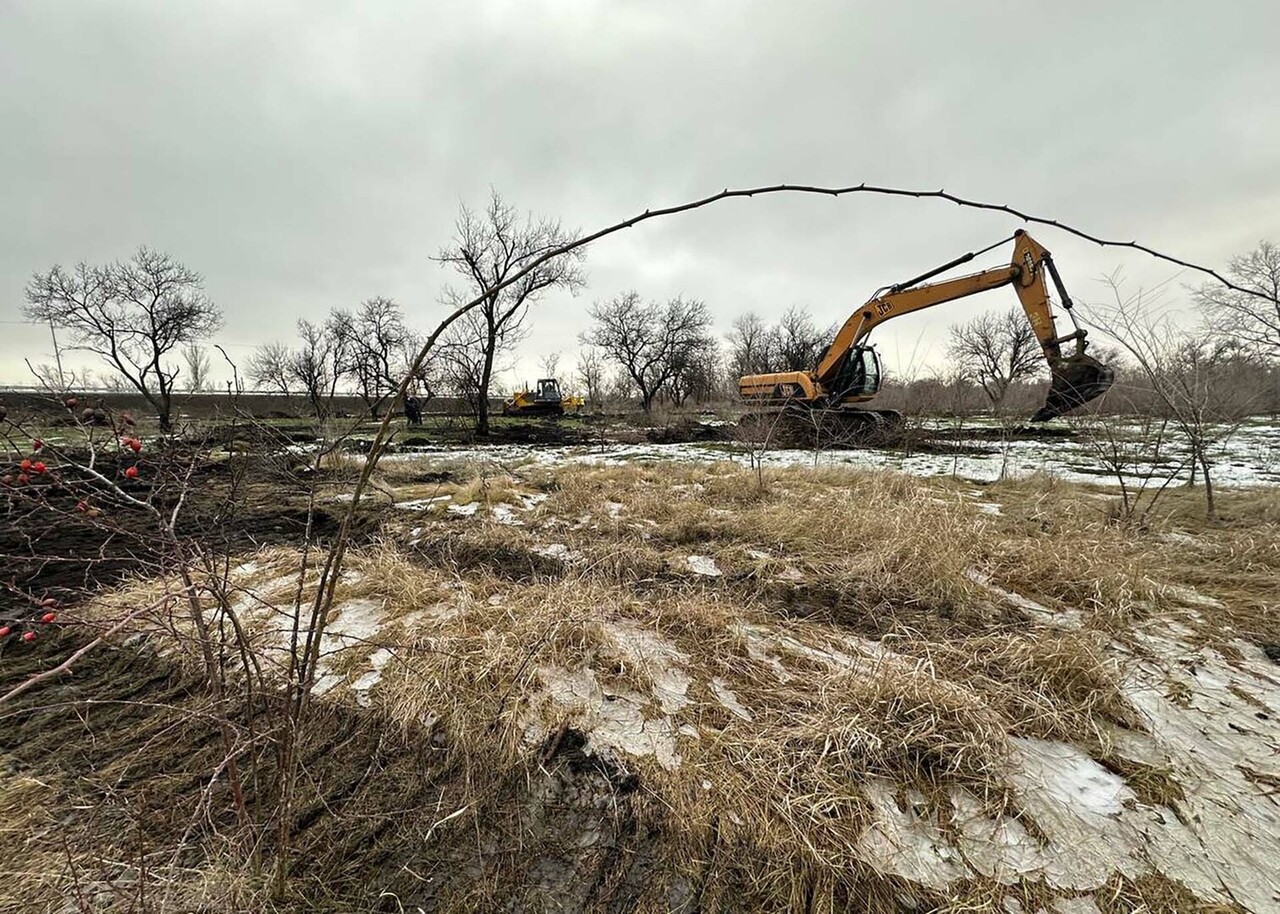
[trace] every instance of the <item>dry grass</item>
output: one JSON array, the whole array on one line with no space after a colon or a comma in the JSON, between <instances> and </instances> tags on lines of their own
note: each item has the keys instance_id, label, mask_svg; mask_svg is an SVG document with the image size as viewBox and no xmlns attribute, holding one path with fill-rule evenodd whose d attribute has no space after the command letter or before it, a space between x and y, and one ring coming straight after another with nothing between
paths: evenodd
<instances>
[{"instance_id":1,"label":"dry grass","mask_svg":"<svg viewBox=\"0 0 1280 914\"><path fill-rule=\"evenodd\" d=\"M1101 914L1201 914L1244 914L1245 909L1237 905L1205 902L1180 883L1156 874L1149 874L1132 879L1117 875L1093 896Z\"/></svg>"},{"instance_id":2,"label":"dry grass","mask_svg":"<svg viewBox=\"0 0 1280 914\"><path fill-rule=\"evenodd\" d=\"M1095 759L1105 768L1123 778L1128 787L1132 789L1140 802L1153 807L1166 807L1177 810L1179 803L1185 801L1185 792L1182 786L1175 778L1171 770L1136 761L1116 754L1102 754Z\"/></svg>"},{"instance_id":3,"label":"dry grass","mask_svg":"<svg viewBox=\"0 0 1280 914\"><path fill-rule=\"evenodd\" d=\"M1095 744L1105 741L1105 730L1111 723L1135 729L1141 725L1120 689L1121 668L1117 660L1106 652L1103 639L1089 632L1038 631L1031 633L989 635L942 643L918 642L900 648L926 659L940 676L962 683L983 696L1010 724L1017 735Z\"/></svg>"},{"instance_id":4,"label":"dry grass","mask_svg":"<svg viewBox=\"0 0 1280 914\"><path fill-rule=\"evenodd\" d=\"M989 487L1005 514L982 515L954 482L845 470L787 470L755 475L730 464L478 469L440 475L431 462L398 461L379 468L379 483L397 502L448 495L452 504L479 504L475 518L432 512L387 512L386 540L351 552L337 605L369 600L381 621L375 637L335 644L327 669L348 685L364 673L375 650L391 652L371 701L390 726L438 740L461 784L451 836L496 829L519 847L525 825L511 792L539 782L568 732L582 733L616 778L638 776L643 791L630 808L661 840L675 870L695 870L711 899L743 888L778 910L835 910L862 891L891 908L905 887L870 872L858 847L875 812L866 786L881 783L897 797L920 796L935 822L944 827L952 791L963 788L985 801L993 815L1008 809L1009 736L1029 736L1079 743L1128 781L1143 802L1175 804L1182 790L1168 773L1111 756L1106 732L1138 724L1118 685L1121 671L1105 644L1133 622L1176 605L1173 583L1225 597L1232 586L1248 592L1253 619L1266 608L1277 565L1273 509L1241 507L1230 527L1195 530L1193 545L1109 524L1104 503L1051 480L1026 480ZM232 597L261 648L277 637L279 618L264 607L290 607L301 559L295 549L272 549L245 558L257 567L233 579ZM976 580L974 572L1054 608L1080 611L1082 631L1037 625ZM97 602L94 612L105 619L174 587L140 580ZM161 639L182 630L181 612L157 611L142 626ZM1006 892L974 884L966 910L997 909ZM457 910L480 909L503 891L497 883L458 896ZM1187 557L1219 554L1232 573L1197 570ZM713 558L720 576L692 574L690 555ZM1115 899L1146 898L1144 886L1116 883ZM521 525L499 524L488 509L511 505ZM622 707L643 738L614 717ZM302 603L314 593L314 575L306 576Z\"/></svg>"}]
</instances>

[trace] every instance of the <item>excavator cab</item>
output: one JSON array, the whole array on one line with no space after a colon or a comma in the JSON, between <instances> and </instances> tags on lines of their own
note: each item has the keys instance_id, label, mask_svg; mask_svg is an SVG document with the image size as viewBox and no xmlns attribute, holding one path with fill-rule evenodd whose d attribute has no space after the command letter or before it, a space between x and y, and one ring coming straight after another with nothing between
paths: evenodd
<instances>
[{"instance_id":1,"label":"excavator cab","mask_svg":"<svg viewBox=\"0 0 1280 914\"><path fill-rule=\"evenodd\" d=\"M833 400L839 402L847 401L858 402L871 398L879 391L883 375L881 363L878 354L872 346L855 345L850 347L832 382Z\"/></svg>"}]
</instances>

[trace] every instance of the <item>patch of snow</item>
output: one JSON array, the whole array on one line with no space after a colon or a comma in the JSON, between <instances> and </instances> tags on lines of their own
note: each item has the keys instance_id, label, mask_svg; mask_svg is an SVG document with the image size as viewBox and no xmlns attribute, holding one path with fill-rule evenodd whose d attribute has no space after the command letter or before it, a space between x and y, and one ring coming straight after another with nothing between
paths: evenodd
<instances>
[{"instance_id":1,"label":"patch of snow","mask_svg":"<svg viewBox=\"0 0 1280 914\"><path fill-rule=\"evenodd\" d=\"M771 630L764 626L739 623L731 627L732 631L745 639L748 657L767 666L772 670L779 682L787 682L793 678L791 674L782 663L778 655L770 649L774 646Z\"/></svg>"},{"instance_id":2,"label":"patch of snow","mask_svg":"<svg viewBox=\"0 0 1280 914\"><path fill-rule=\"evenodd\" d=\"M528 511L547 500L550 496L546 493L532 493L532 494L521 495L522 509Z\"/></svg>"},{"instance_id":3,"label":"patch of snow","mask_svg":"<svg viewBox=\"0 0 1280 914\"><path fill-rule=\"evenodd\" d=\"M356 699L358 704L364 707L369 707L370 701L367 693L380 681L383 670L393 656L392 652L385 648L380 648L369 656L370 669L357 678L351 685L351 689L356 693Z\"/></svg>"},{"instance_id":4,"label":"patch of snow","mask_svg":"<svg viewBox=\"0 0 1280 914\"><path fill-rule=\"evenodd\" d=\"M768 552L756 549L748 549L747 553L750 558L757 560L764 560L772 557L770 553Z\"/></svg>"},{"instance_id":5,"label":"patch of snow","mask_svg":"<svg viewBox=\"0 0 1280 914\"><path fill-rule=\"evenodd\" d=\"M998 516L1003 514L1002 507L999 503L989 502L979 502L974 507L981 513Z\"/></svg>"},{"instance_id":6,"label":"patch of snow","mask_svg":"<svg viewBox=\"0 0 1280 914\"><path fill-rule=\"evenodd\" d=\"M571 549L563 543L552 543L531 547L531 552L549 558L559 560L566 563L570 563L582 558L581 553Z\"/></svg>"},{"instance_id":7,"label":"patch of snow","mask_svg":"<svg viewBox=\"0 0 1280 914\"><path fill-rule=\"evenodd\" d=\"M780 635L775 638L774 643L778 646L790 652L825 664L833 668L849 669L854 667L857 662L854 657L841 651L833 649L827 649L804 643L788 635Z\"/></svg>"},{"instance_id":8,"label":"patch of snow","mask_svg":"<svg viewBox=\"0 0 1280 914\"><path fill-rule=\"evenodd\" d=\"M261 567L257 562L251 561L246 562L237 564L233 570L233 575L238 577L251 576L257 573Z\"/></svg>"},{"instance_id":9,"label":"patch of snow","mask_svg":"<svg viewBox=\"0 0 1280 914\"><path fill-rule=\"evenodd\" d=\"M722 678L717 677L710 680L709 687L712 693L722 706L741 719L749 722L753 719L751 714L739 701L736 695Z\"/></svg>"},{"instance_id":10,"label":"patch of snow","mask_svg":"<svg viewBox=\"0 0 1280 914\"><path fill-rule=\"evenodd\" d=\"M693 680L684 670L674 667L655 670L652 674L654 693L664 714L672 714L688 706L689 702L687 691Z\"/></svg>"},{"instance_id":11,"label":"patch of snow","mask_svg":"<svg viewBox=\"0 0 1280 914\"><path fill-rule=\"evenodd\" d=\"M475 515L479 508L479 504L475 502L464 504L451 504L447 507L447 511L451 514L462 516L471 516Z\"/></svg>"},{"instance_id":12,"label":"patch of snow","mask_svg":"<svg viewBox=\"0 0 1280 914\"><path fill-rule=\"evenodd\" d=\"M704 576L717 577L723 574L712 558L706 556L696 555L692 555L687 557L686 561L688 566L693 573Z\"/></svg>"},{"instance_id":13,"label":"patch of snow","mask_svg":"<svg viewBox=\"0 0 1280 914\"><path fill-rule=\"evenodd\" d=\"M900 808L896 800L897 785L880 778L873 778L863 785L864 792L876 812L876 819L859 838L858 849L862 858L881 873L896 875L938 890L966 876L967 868L959 854L949 843L935 813L922 813L918 811L923 804L908 803L906 809Z\"/></svg>"},{"instance_id":14,"label":"patch of snow","mask_svg":"<svg viewBox=\"0 0 1280 914\"><path fill-rule=\"evenodd\" d=\"M343 650L364 646L377 634L383 619L383 601L368 599L353 599L340 604L332 610L321 639L316 671L318 675L313 686L313 693L323 695L344 681L345 676L332 670L332 658ZM287 641L289 633L285 631L281 633Z\"/></svg>"},{"instance_id":15,"label":"patch of snow","mask_svg":"<svg viewBox=\"0 0 1280 914\"><path fill-rule=\"evenodd\" d=\"M580 725L588 737L587 750L614 750L637 756L652 756L667 770L679 768L680 760L676 747L676 731L669 717L646 718L644 711L649 699L635 692L605 693L591 669L572 671L543 667L538 672L551 701L562 708L576 711L581 716Z\"/></svg>"},{"instance_id":16,"label":"patch of snow","mask_svg":"<svg viewBox=\"0 0 1280 914\"><path fill-rule=\"evenodd\" d=\"M624 507L622 503L607 501L603 504L607 513L610 518L618 518Z\"/></svg>"},{"instance_id":17,"label":"patch of snow","mask_svg":"<svg viewBox=\"0 0 1280 914\"><path fill-rule=\"evenodd\" d=\"M1178 882L1207 903L1237 904L1249 911L1277 911L1273 862L1280 857L1280 808L1266 786L1250 779L1245 771L1280 778L1280 674L1255 651L1232 662L1215 650L1177 639L1163 621L1135 633L1145 649L1134 661L1123 691L1147 721L1148 732L1114 729L1110 736L1115 752L1167 772L1184 791L1177 810L1147 805L1122 778L1098 764L1079 745L1038 739L1011 738L1005 777L1016 807L1038 826L1034 836L1013 816L995 817L979 798L961 789L951 791L951 830L939 831L933 813L900 809L882 787L867 788L877 816L859 847L874 868L941 888L975 872L1006 884L1035 879L1060 892L1093 892L1118 873L1134 879L1155 871ZM1051 910L1092 914L1096 909L1086 897Z\"/></svg>"},{"instance_id":18,"label":"patch of snow","mask_svg":"<svg viewBox=\"0 0 1280 914\"><path fill-rule=\"evenodd\" d=\"M420 511L431 510L438 503L452 500L452 496L448 495L441 495L441 496L396 502L393 507L402 510Z\"/></svg>"},{"instance_id":19,"label":"patch of snow","mask_svg":"<svg viewBox=\"0 0 1280 914\"><path fill-rule=\"evenodd\" d=\"M766 466L819 466L886 467L920 477L953 476L983 483L1045 471L1069 481L1115 486L1115 478L1104 473L1081 441L1066 439L1013 439L999 447L980 439L955 442L975 448L978 453L958 455L912 454L870 448L825 450L815 455L811 450L773 449L760 456ZM726 460L750 467L756 457L749 448L719 443L577 445L551 448L531 445L487 445L463 449L417 448L382 459L421 460L423 454L434 455L447 462L472 461L550 465L577 463L611 466L664 461L713 463ZM1280 453L1280 430L1268 424L1251 422L1240 428L1228 441L1215 469L1215 482L1223 487L1280 484L1280 470L1274 454ZM1139 467L1134 475L1141 476L1150 470L1160 482L1167 474L1165 467ZM976 429L994 427L987 423L970 421L965 427ZM1179 465L1177 458L1168 467Z\"/></svg>"},{"instance_id":20,"label":"patch of snow","mask_svg":"<svg viewBox=\"0 0 1280 914\"><path fill-rule=\"evenodd\" d=\"M687 690L693 680L679 664L687 663L690 657L658 633L629 622L601 623L603 630L620 650L649 675L653 683L654 695L665 714L672 714L688 706Z\"/></svg>"},{"instance_id":21,"label":"patch of snow","mask_svg":"<svg viewBox=\"0 0 1280 914\"><path fill-rule=\"evenodd\" d=\"M524 521L516 516L510 507L504 504L497 504L492 507L490 512L493 519L500 524L510 526L524 526Z\"/></svg>"}]
</instances>

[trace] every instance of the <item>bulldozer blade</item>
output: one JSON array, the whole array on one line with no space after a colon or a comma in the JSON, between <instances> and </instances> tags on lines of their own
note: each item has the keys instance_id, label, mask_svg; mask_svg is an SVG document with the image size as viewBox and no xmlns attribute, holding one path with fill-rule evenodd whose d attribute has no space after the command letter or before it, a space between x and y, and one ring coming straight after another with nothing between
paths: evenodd
<instances>
[{"instance_id":1,"label":"bulldozer blade","mask_svg":"<svg viewBox=\"0 0 1280 914\"><path fill-rule=\"evenodd\" d=\"M1051 371L1052 381L1044 406L1031 418L1031 422L1042 422L1050 420L1070 411L1104 394L1111 386L1114 380L1114 370L1091 356L1080 354L1062 359L1053 366Z\"/></svg>"}]
</instances>

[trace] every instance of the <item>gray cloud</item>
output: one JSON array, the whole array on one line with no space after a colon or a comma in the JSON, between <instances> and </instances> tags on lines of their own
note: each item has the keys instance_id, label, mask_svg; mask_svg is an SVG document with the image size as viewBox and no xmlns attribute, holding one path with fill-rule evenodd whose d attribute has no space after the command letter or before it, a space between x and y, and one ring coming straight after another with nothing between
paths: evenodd
<instances>
[{"instance_id":1,"label":"gray cloud","mask_svg":"<svg viewBox=\"0 0 1280 914\"><path fill-rule=\"evenodd\" d=\"M205 274L209 290L225 309L232 352L291 334L293 321L377 294L394 296L425 327L447 275L428 259L448 239L459 201L480 202L492 184L516 204L588 230L649 207L681 201L727 186L794 181L941 187L1038 211L1108 235L1132 237L1214 265L1280 230L1278 9L1273 2L992 3L704 2L308 3L257 4L0 2L0 320L16 320L26 277L51 263L123 257L140 242L166 249ZM560 295L541 306L514 374L531 378L540 354L574 350L584 302L631 288L658 298L681 292L706 299L722 328L749 307L766 314L802 302L823 322L838 320L875 288L1010 233L1011 220L934 203L864 198L745 200L630 230L590 251L588 289L578 301ZM1038 232L1081 297L1099 294L1093 279L1121 264L1136 283L1166 280L1173 270L1133 255L1097 250L1047 230ZM938 360L948 323L1007 301L997 293L883 327L878 340L891 362ZM0 379L23 381L21 358L48 350L38 329L3 324Z\"/></svg>"}]
</instances>

